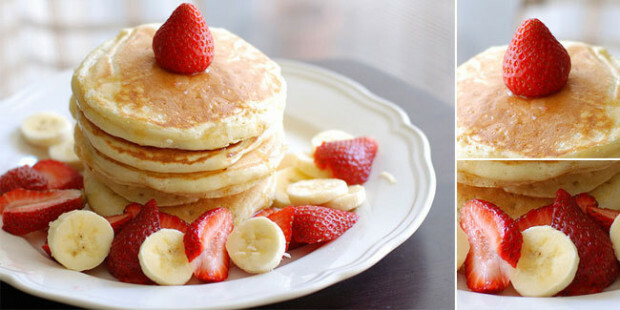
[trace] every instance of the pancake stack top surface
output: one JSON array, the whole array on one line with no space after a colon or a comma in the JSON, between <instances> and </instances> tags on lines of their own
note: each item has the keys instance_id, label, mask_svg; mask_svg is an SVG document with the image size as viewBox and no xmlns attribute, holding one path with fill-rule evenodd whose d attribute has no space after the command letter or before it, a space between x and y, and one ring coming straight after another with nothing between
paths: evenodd
<instances>
[{"instance_id":1,"label":"pancake stack top surface","mask_svg":"<svg viewBox=\"0 0 620 310\"><path fill-rule=\"evenodd\" d=\"M457 133L456 152L457 158L514 158L593 157L620 157L620 62L603 48L576 42L562 42L570 57L572 66L567 83L560 92L543 97L526 99L513 95L505 85L502 75L502 60L507 49L506 46L492 47L472 58L457 68Z\"/></svg>"},{"instance_id":2,"label":"pancake stack top surface","mask_svg":"<svg viewBox=\"0 0 620 310\"><path fill-rule=\"evenodd\" d=\"M76 70L72 82L73 95L70 105L71 111L77 122L75 137L77 154L86 164L86 183L105 188L105 192L129 201L143 203L153 197L169 212L189 221L211 207L228 206L238 220L248 217L258 209L269 205L273 195L273 173L284 155L284 137L282 121L286 98L286 84L281 75L279 66L251 45L235 35L223 29L211 28L215 46L214 59L206 71L191 75L174 74L161 68L156 63L152 48L152 40L159 25L150 24L123 30L118 36L95 49ZM92 208L101 213L117 213L123 210L100 210L91 203Z\"/></svg>"}]
</instances>

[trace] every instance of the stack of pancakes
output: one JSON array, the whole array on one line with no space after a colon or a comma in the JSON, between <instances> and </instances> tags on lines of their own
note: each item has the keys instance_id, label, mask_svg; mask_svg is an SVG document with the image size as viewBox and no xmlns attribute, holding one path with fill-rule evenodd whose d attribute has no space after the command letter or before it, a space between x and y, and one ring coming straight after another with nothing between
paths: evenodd
<instances>
[{"instance_id":1,"label":"stack of pancakes","mask_svg":"<svg viewBox=\"0 0 620 310\"><path fill-rule=\"evenodd\" d=\"M152 39L159 25L144 25L123 30L119 35L91 52L75 72L72 83L71 113L77 121L75 132L75 151L85 164L85 190L88 196L90 185L104 186L111 195L110 199L142 203L154 198L165 211L190 221L209 209L224 206L231 210L237 222L248 217L256 211L271 204L275 187L274 172L285 153L282 120L286 97L286 85L281 75L279 66L258 50L237 36L223 29L211 28L215 44L215 54L213 62L205 72L189 76L172 73L160 68L155 61L152 50ZM119 213L123 210L104 210L106 206L90 205L97 213Z\"/></svg>"},{"instance_id":2,"label":"stack of pancakes","mask_svg":"<svg viewBox=\"0 0 620 310\"><path fill-rule=\"evenodd\" d=\"M571 58L571 69L567 83L563 89L557 93L540 98L526 99L512 95L503 80L502 62L507 46L493 47L481 53L457 68L457 129L456 158L599 158L620 157L620 70L620 62L603 48L575 42L562 42Z\"/></svg>"},{"instance_id":3,"label":"stack of pancakes","mask_svg":"<svg viewBox=\"0 0 620 310\"><path fill-rule=\"evenodd\" d=\"M561 188L574 195L587 192L596 198L601 208L620 209L620 161L602 161L598 160L574 161L509 161L487 160L482 161L468 160L460 160L457 164L457 205L459 209L465 202L472 199L481 199L494 203L515 219L530 210L552 203L556 191Z\"/></svg>"}]
</instances>

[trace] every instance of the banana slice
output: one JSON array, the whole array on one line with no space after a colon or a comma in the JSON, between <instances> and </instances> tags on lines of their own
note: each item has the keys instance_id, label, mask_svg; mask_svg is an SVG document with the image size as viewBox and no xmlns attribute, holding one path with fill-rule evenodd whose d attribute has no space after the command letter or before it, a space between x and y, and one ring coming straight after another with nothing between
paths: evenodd
<instances>
[{"instance_id":1,"label":"banana slice","mask_svg":"<svg viewBox=\"0 0 620 310\"><path fill-rule=\"evenodd\" d=\"M355 137L348 133L341 130L335 129L330 130L326 130L319 133L312 137L311 141L312 153L314 153L315 149L319 146L324 142L327 142L352 139Z\"/></svg>"},{"instance_id":2,"label":"banana slice","mask_svg":"<svg viewBox=\"0 0 620 310\"><path fill-rule=\"evenodd\" d=\"M52 145L48 150L49 155L52 159L63 162L67 163L73 167L81 169L82 168L82 164L79 158L76 154L74 150L74 140L72 135L69 135L65 140L57 144Z\"/></svg>"},{"instance_id":3,"label":"banana slice","mask_svg":"<svg viewBox=\"0 0 620 310\"><path fill-rule=\"evenodd\" d=\"M366 199L366 194L364 186L359 185L353 185L348 187L348 193L338 197L325 203L323 206L339 210L348 211L358 207L363 204Z\"/></svg>"},{"instance_id":4,"label":"banana slice","mask_svg":"<svg viewBox=\"0 0 620 310\"><path fill-rule=\"evenodd\" d=\"M59 143L70 134L71 128L69 120L64 116L51 112L39 112L28 117L22 122L20 128L23 136L28 142L34 145L48 147Z\"/></svg>"},{"instance_id":5,"label":"banana slice","mask_svg":"<svg viewBox=\"0 0 620 310\"><path fill-rule=\"evenodd\" d=\"M287 190L288 185L298 181L307 179L307 177L301 173L294 167L288 167L281 170L277 171L275 176L276 182L275 198L272 206L282 208L291 205Z\"/></svg>"},{"instance_id":6,"label":"banana slice","mask_svg":"<svg viewBox=\"0 0 620 310\"><path fill-rule=\"evenodd\" d=\"M162 285L182 285L189 281L193 273L193 269L185 253L185 247L183 241L184 234L176 229L168 229L164 228L148 236L141 245L138 256L141 268L145 275L156 283Z\"/></svg>"},{"instance_id":7,"label":"banana slice","mask_svg":"<svg viewBox=\"0 0 620 310\"><path fill-rule=\"evenodd\" d=\"M321 205L340 196L344 195L348 193L348 187L345 181L333 178L331 179L319 179L303 180L290 184L287 188L287 193L292 204L296 206L301 205Z\"/></svg>"},{"instance_id":8,"label":"banana slice","mask_svg":"<svg viewBox=\"0 0 620 310\"><path fill-rule=\"evenodd\" d=\"M269 271L278 266L285 252L286 242L284 234L278 225L265 217L256 217L250 219L235 227L228 237L226 244L226 248L231 259L238 267L249 273L261 273Z\"/></svg>"},{"instance_id":9,"label":"banana slice","mask_svg":"<svg viewBox=\"0 0 620 310\"><path fill-rule=\"evenodd\" d=\"M470 249L470 245L469 243L467 234L465 234L460 225L457 224L457 256L456 260L457 266L457 270L461 268L461 267L464 263Z\"/></svg>"},{"instance_id":10,"label":"banana slice","mask_svg":"<svg viewBox=\"0 0 620 310\"><path fill-rule=\"evenodd\" d=\"M615 251L616 258L620 261L620 216L616 216L610 227L610 238L612 242L613 247Z\"/></svg>"},{"instance_id":11,"label":"banana slice","mask_svg":"<svg viewBox=\"0 0 620 310\"><path fill-rule=\"evenodd\" d=\"M310 155L303 153L296 153L293 155L295 160L293 165L298 169L304 174L312 178L331 178L332 176L329 170L321 170L315 165L314 160Z\"/></svg>"},{"instance_id":12,"label":"banana slice","mask_svg":"<svg viewBox=\"0 0 620 310\"><path fill-rule=\"evenodd\" d=\"M534 297L545 297L552 296L566 288L574 279L580 260L576 247L572 241L563 233L549 226L535 226L522 231L523 241L521 255L516 268L512 271L510 279L516 291L523 296Z\"/></svg>"},{"instance_id":13,"label":"banana slice","mask_svg":"<svg viewBox=\"0 0 620 310\"><path fill-rule=\"evenodd\" d=\"M286 153L277 168L277 170L281 170L290 167L294 167L295 165L296 159L296 155L292 153Z\"/></svg>"},{"instance_id":14,"label":"banana slice","mask_svg":"<svg viewBox=\"0 0 620 310\"><path fill-rule=\"evenodd\" d=\"M52 256L60 263L68 269L79 271L92 269L102 263L108 254L114 237L114 232L109 222L103 217L91 211L81 210L75 210L63 214L54 221L50 222L47 239Z\"/></svg>"},{"instance_id":15,"label":"banana slice","mask_svg":"<svg viewBox=\"0 0 620 310\"><path fill-rule=\"evenodd\" d=\"M87 198L88 204L93 211L103 216L109 216L121 214L123 213L125 208L130 202L119 195L115 193L106 186L100 182L86 169L84 172L84 193Z\"/></svg>"}]
</instances>

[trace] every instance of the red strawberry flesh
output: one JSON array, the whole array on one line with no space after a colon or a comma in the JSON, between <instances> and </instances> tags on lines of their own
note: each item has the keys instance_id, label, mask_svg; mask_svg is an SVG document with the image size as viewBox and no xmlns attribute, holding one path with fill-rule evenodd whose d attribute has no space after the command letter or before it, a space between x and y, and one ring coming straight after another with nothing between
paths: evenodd
<instances>
[{"instance_id":1,"label":"red strawberry flesh","mask_svg":"<svg viewBox=\"0 0 620 310\"><path fill-rule=\"evenodd\" d=\"M575 200L580 209L585 213L586 213L588 208L591 207L598 207L598 203L594 197L586 193L580 193L574 197Z\"/></svg>"},{"instance_id":2,"label":"red strawberry flesh","mask_svg":"<svg viewBox=\"0 0 620 310\"><path fill-rule=\"evenodd\" d=\"M566 85L571 67L570 55L551 33L547 27L538 19L528 19L521 24L516 31L513 38L508 47L503 60L503 77L505 85L516 95L528 98L535 98L549 95L559 91Z\"/></svg>"},{"instance_id":3,"label":"red strawberry flesh","mask_svg":"<svg viewBox=\"0 0 620 310\"><path fill-rule=\"evenodd\" d=\"M10 192L6 193L0 197L0 209L3 209L3 229L8 232L17 235L22 235L39 230L46 229L51 221L55 220L63 213L73 210L83 208L85 201L80 190L68 190L36 191L21 189L17 189Z\"/></svg>"},{"instance_id":4,"label":"red strawberry flesh","mask_svg":"<svg viewBox=\"0 0 620 310\"><path fill-rule=\"evenodd\" d=\"M50 159L37 162L32 168L44 175L48 182L48 189L83 189L83 177L79 172L67 164L55 160Z\"/></svg>"},{"instance_id":5,"label":"red strawberry flesh","mask_svg":"<svg viewBox=\"0 0 620 310\"><path fill-rule=\"evenodd\" d=\"M584 214L578 206L575 199L567 192L561 189L557 191L554 203L555 209L552 227L566 234L573 242L576 246L580 259L579 265L574 279L572 283L559 294L561 295L580 295L596 293L600 292L616 280L618 276L619 270L618 264L610 238L594 221Z\"/></svg>"},{"instance_id":6,"label":"red strawberry flesh","mask_svg":"<svg viewBox=\"0 0 620 310\"><path fill-rule=\"evenodd\" d=\"M554 205L552 204L528 211L527 213L519 217L516 221L518 227L521 232L529 228L534 226L538 226L551 225L552 223L554 211Z\"/></svg>"},{"instance_id":7,"label":"red strawberry flesh","mask_svg":"<svg viewBox=\"0 0 620 310\"><path fill-rule=\"evenodd\" d=\"M522 242L522 236L515 221L499 208L491 203L480 200L470 200L460 209L460 224L463 230L467 235L471 247L465 262L465 269L468 287L473 291L487 293L500 292L508 286L511 269L510 266L515 267L520 257Z\"/></svg>"},{"instance_id":8,"label":"red strawberry flesh","mask_svg":"<svg viewBox=\"0 0 620 310\"><path fill-rule=\"evenodd\" d=\"M214 56L214 43L212 35L201 12L194 5L187 3L183 3L174 11L168 19L157 31L154 36L152 45L156 61L161 67L172 72L183 74L193 74L205 71L212 61Z\"/></svg>"},{"instance_id":9,"label":"red strawberry flesh","mask_svg":"<svg viewBox=\"0 0 620 310\"><path fill-rule=\"evenodd\" d=\"M352 212L337 210L325 207L308 205L295 207L295 212L293 220L293 230L292 237L295 242L300 243L316 243L328 241L338 238L355 224L359 217L356 213Z\"/></svg>"},{"instance_id":10,"label":"red strawberry flesh","mask_svg":"<svg viewBox=\"0 0 620 310\"><path fill-rule=\"evenodd\" d=\"M372 165L378 149L378 144L374 139L367 137L361 137L353 139L327 142L323 142L315 151L313 155L315 163L320 169L329 169L335 177L344 180L350 185L365 183L368 179L371 171Z\"/></svg>"},{"instance_id":11,"label":"red strawberry flesh","mask_svg":"<svg viewBox=\"0 0 620 310\"><path fill-rule=\"evenodd\" d=\"M588 206L587 211L587 215L591 218L597 223L607 232L609 232L611 226L616 217L620 214L620 210L616 210L604 208L600 208L593 206Z\"/></svg>"},{"instance_id":12,"label":"red strawberry flesh","mask_svg":"<svg viewBox=\"0 0 620 310\"><path fill-rule=\"evenodd\" d=\"M287 251L292 237L293 230L292 229L294 220L295 208L296 207L290 206L282 209L274 213L268 215L267 218L277 224L283 232L286 240L286 249Z\"/></svg>"},{"instance_id":13,"label":"red strawberry flesh","mask_svg":"<svg viewBox=\"0 0 620 310\"><path fill-rule=\"evenodd\" d=\"M185 233L190 225L187 222L180 218L176 216L167 213L161 212L159 214L161 228L166 228L179 230L183 233Z\"/></svg>"},{"instance_id":14,"label":"red strawberry flesh","mask_svg":"<svg viewBox=\"0 0 620 310\"><path fill-rule=\"evenodd\" d=\"M48 182L44 175L29 166L22 166L10 170L0 177L0 195L15 189L20 188L32 190L43 190L48 188Z\"/></svg>"},{"instance_id":15,"label":"red strawberry flesh","mask_svg":"<svg viewBox=\"0 0 620 310\"><path fill-rule=\"evenodd\" d=\"M141 207L140 212L124 226L118 234L114 237L108 258L106 259L108 271L115 277L123 282L141 284L151 284L152 282L143 272L140 265L138 255L140 247L145 239L151 234L160 229L159 214L158 208L155 201L151 200Z\"/></svg>"},{"instance_id":16,"label":"red strawberry flesh","mask_svg":"<svg viewBox=\"0 0 620 310\"><path fill-rule=\"evenodd\" d=\"M194 268L194 276L202 281L211 282L216 282L225 280L228 276L230 259L225 246L227 239L233 228L233 219L232 214L227 208L216 208L206 212L189 225L188 229L184 236L184 242L186 255Z\"/></svg>"}]
</instances>

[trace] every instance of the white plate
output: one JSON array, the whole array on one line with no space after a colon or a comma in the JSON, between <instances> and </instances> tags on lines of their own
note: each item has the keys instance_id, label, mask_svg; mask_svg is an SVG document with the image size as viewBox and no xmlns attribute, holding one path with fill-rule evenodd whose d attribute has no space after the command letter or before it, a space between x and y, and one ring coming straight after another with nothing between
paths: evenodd
<instances>
[{"instance_id":1,"label":"white plate","mask_svg":"<svg viewBox=\"0 0 620 310\"><path fill-rule=\"evenodd\" d=\"M372 135L380 144L379 150L367 188L368 202L357 210L361 218L353 228L336 240L319 248L303 247L291 252L292 258L272 272L260 275L248 275L235 268L231 269L229 280L218 283L168 287L126 284L113 279L102 266L87 273L69 271L52 261L40 249L43 233L35 233L27 239L11 235L0 229L0 279L30 294L82 307L143 308L232 308L258 306L306 295L355 275L369 268L410 237L422 223L431 206L435 191L436 181L431 162L429 144L422 132L411 125L406 114L393 104L373 95L358 84L346 78L316 67L289 61L281 61L283 72L289 87L289 97L285 117L285 127L291 150L309 150L309 138L322 129L339 128L357 135ZM21 164L35 162L33 155L46 156L22 143L17 127L23 119L35 111L50 110L69 115L68 106L71 72L67 72L45 82L34 86L1 103L3 112L0 116L0 172ZM396 176L397 183L393 185L378 175L385 170Z\"/></svg>"}]
</instances>

